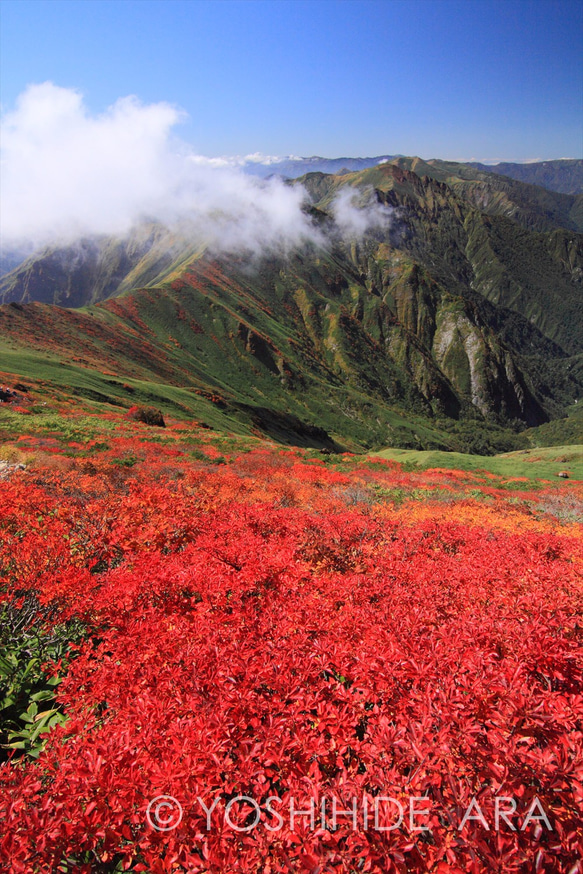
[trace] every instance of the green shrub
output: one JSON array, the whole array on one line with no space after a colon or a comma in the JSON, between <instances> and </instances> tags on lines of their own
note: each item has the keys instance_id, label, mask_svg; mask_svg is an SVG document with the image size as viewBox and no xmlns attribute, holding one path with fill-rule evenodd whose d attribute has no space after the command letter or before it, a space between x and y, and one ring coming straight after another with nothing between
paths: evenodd
<instances>
[{"instance_id":1,"label":"green shrub","mask_svg":"<svg viewBox=\"0 0 583 874\"><path fill-rule=\"evenodd\" d=\"M151 426L165 427L165 423L163 415L161 411L152 407L134 406L129 411L129 415L135 420Z\"/></svg>"},{"instance_id":2,"label":"green shrub","mask_svg":"<svg viewBox=\"0 0 583 874\"><path fill-rule=\"evenodd\" d=\"M38 757L46 742L46 734L56 725L66 720L55 698L56 689L62 678L51 669L51 663L59 663L60 672L72 657L71 644L83 637L83 627L79 620L53 625L54 609L41 606L34 593L26 593L0 606L0 734L1 758L6 759L9 750L18 750L23 755Z\"/></svg>"}]
</instances>

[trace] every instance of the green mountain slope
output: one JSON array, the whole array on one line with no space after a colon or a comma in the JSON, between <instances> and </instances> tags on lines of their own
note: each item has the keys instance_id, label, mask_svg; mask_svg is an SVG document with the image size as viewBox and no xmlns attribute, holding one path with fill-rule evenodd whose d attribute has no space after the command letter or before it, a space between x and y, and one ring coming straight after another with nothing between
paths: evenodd
<instances>
[{"instance_id":1,"label":"green mountain slope","mask_svg":"<svg viewBox=\"0 0 583 874\"><path fill-rule=\"evenodd\" d=\"M86 388L86 397L101 395L126 405L132 398L122 384L172 403L177 411L190 415L201 399L245 427L309 445L392 446L490 451L518 448L517 430L542 426L583 395L583 237L571 227L576 198L549 192L464 165L400 158L371 168L339 176L311 173L300 180L313 200L308 211L327 240L278 256L211 256L200 243L156 225L143 226L126 240L103 238L40 254L1 280L2 352L26 370L45 360L55 374L55 360L71 378L84 391L78 370L115 377L113 389ZM362 218L371 217L369 230L361 239L341 231L337 197L353 194L351 209ZM171 387L169 393L150 388L157 385Z\"/></svg>"},{"instance_id":2,"label":"green mountain slope","mask_svg":"<svg viewBox=\"0 0 583 874\"><path fill-rule=\"evenodd\" d=\"M4 303L15 301L23 303L35 301L63 306L77 307L96 302L137 286L159 283L200 252L200 245L188 242L159 225L151 223L138 226L125 240L105 236L80 240L73 244L58 248L50 247L31 256L0 280L0 301Z\"/></svg>"},{"instance_id":3,"label":"green mountain slope","mask_svg":"<svg viewBox=\"0 0 583 874\"><path fill-rule=\"evenodd\" d=\"M497 331L504 330L504 311L508 311L515 343L520 332L519 321L530 349L537 344L531 328L539 332L539 345L549 339L566 354L577 354L583 351L583 235L565 230L561 223L561 209L546 213L547 232L530 229L526 225L539 223L524 220L525 210L508 209L506 182L519 188L523 204L533 189L537 197L530 202L530 215L542 215L545 197L562 198L531 186L525 186L490 175L487 182L471 182L484 186L484 194L504 194L503 198L489 201L487 212L476 205L475 188L467 189L465 180L451 175L453 166L462 174L467 173L464 165L443 166L443 162L432 162L437 169L417 159L399 159L343 178L312 173L303 180L319 209L329 209L338 193L347 185L370 188L378 202L395 208L396 218L389 236L391 245L422 263L441 284L451 292L474 300L486 322L492 319L492 310L483 304L487 300L499 308ZM433 176L425 174L429 166ZM571 204L576 200L566 197Z\"/></svg>"},{"instance_id":4,"label":"green mountain slope","mask_svg":"<svg viewBox=\"0 0 583 874\"><path fill-rule=\"evenodd\" d=\"M10 304L0 308L3 326L2 360L12 359L11 370L25 376L44 370L43 357L50 360L60 386L74 380L78 392L87 397L130 405L136 388L151 402L134 382L172 386L207 400L217 408L273 437L312 444L366 447L388 443L415 448L471 448L482 431L480 447L513 448L512 437L499 429L513 419L535 426L548 417L511 354L481 320L472 304L448 294L417 264L379 243L375 252L365 259L376 263L381 283L376 289L367 278L356 252L353 261L343 249L256 264L231 261L228 265L204 256L191 262L189 269L167 286L134 290L87 309L73 310L38 304ZM79 369L101 374L102 387L79 385ZM24 351L38 357L23 370L17 363ZM193 414L183 393L175 413Z\"/></svg>"}]
</instances>

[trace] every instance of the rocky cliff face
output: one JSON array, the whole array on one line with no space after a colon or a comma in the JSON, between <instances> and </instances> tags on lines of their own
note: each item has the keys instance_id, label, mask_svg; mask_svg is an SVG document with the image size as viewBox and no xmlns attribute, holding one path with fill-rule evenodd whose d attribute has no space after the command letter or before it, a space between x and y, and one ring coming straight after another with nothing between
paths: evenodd
<instances>
[{"instance_id":1,"label":"rocky cliff face","mask_svg":"<svg viewBox=\"0 0 583 874\"><path fill-rule=\"evenodd\" d=\"M491 420L503 423L517 419L534 426L546 420L546 415L522 371L518 359L488 326L471 300L450 293L432 278L428 271L416 264L398 256L393 260L385 260L380 271L380 287L377 294L370 290L367 304L360 301L355 310L363 329L376 341L381 340L386 355L403 374L402 380L412 384L434 414L450 416L456 418L471 406ZM379 264L379 259L369 257L367 261ZM386 257L388 253L386 248L380 253Z\"/></svg>"}]
</instances>

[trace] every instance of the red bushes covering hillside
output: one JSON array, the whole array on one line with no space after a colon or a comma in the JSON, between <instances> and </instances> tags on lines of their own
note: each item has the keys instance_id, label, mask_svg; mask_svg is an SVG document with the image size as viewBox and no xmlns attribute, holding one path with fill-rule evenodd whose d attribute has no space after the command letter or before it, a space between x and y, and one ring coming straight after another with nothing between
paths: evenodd
<instances>
[{"instance_id":1,"label":"red bushes covering hillside","mask_svg":"<svg viewBox=\"0 0 583 874\"><path fill-rule=\"evenodd\" d=\"M299 452L270 449L244 454L228 465L212 464L213 447L195 463L175 448L132 441L136 464L115 467L107 455L19 473L3 484L0 496L3 599L58 606L58 623L75 617L85 630L72 659L49 669L64 676L57 695L67 721L52 730L37 761L7 761L0 769L0 852L12 871L274 872L577 872L583 848L581 816L583 773L583 596L580 527L535 517L536 494L511 503L490 477L479 499L465 495L478 479L468 474L406 474L395 465L305 462ZM420 487L428 490L425 501L402 499Z\"/></svg>"}]
</instances>

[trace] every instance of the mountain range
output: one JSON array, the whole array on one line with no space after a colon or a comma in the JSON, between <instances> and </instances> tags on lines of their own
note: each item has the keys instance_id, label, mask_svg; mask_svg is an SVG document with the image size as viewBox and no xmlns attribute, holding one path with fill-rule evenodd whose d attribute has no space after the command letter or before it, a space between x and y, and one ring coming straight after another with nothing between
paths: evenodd
<instances>
[{"instance_id":1,"label":"mountain range","mask_svg":"<svg viewBox=\"0 0 583 874\"><path fill-rule=\"evenodd\" d=\"M23 378L42 375L48 388L120 406L150 402L177 416L194 417L214 427L265 434L284 442L351 450L384 446L455 449L487 453L548 441L583 442L575 404L583 395L583 202L580 161L490 167L416 158L386 156L373 159L306 159L310 170L287 184L303 186L309 197L303 211L315 230L313 239L285 251L221 253L208 248L201 240L155 222L143 223L124 238L100 236L34 253L0 279L1 370ZM349 204L351 225L343 225L338 203ZM296 177L288 162L285 174L271 164L270 171Z\"/></svg>"},{"instance_id":2,"label":"mountain range","mask_svg":"<svg viewBox=\"0 0 583 874\"><path fill-rule=\"evenodd\" d=\"M560 159L556 160L524 163L502 162L491 164L470 162L467 166L486 172L493 173L562 193L575 195L583 193L583 159ZM317 156L307 157L293 157L263 161L246 161L243 166L246 172L263 177L274 174L289 178L297 178L310 172L320 172L334 174L358 171L403 157L399 155L385 155L365 158L342 158L330 159Z\"/></svg>"}]
</instances>

